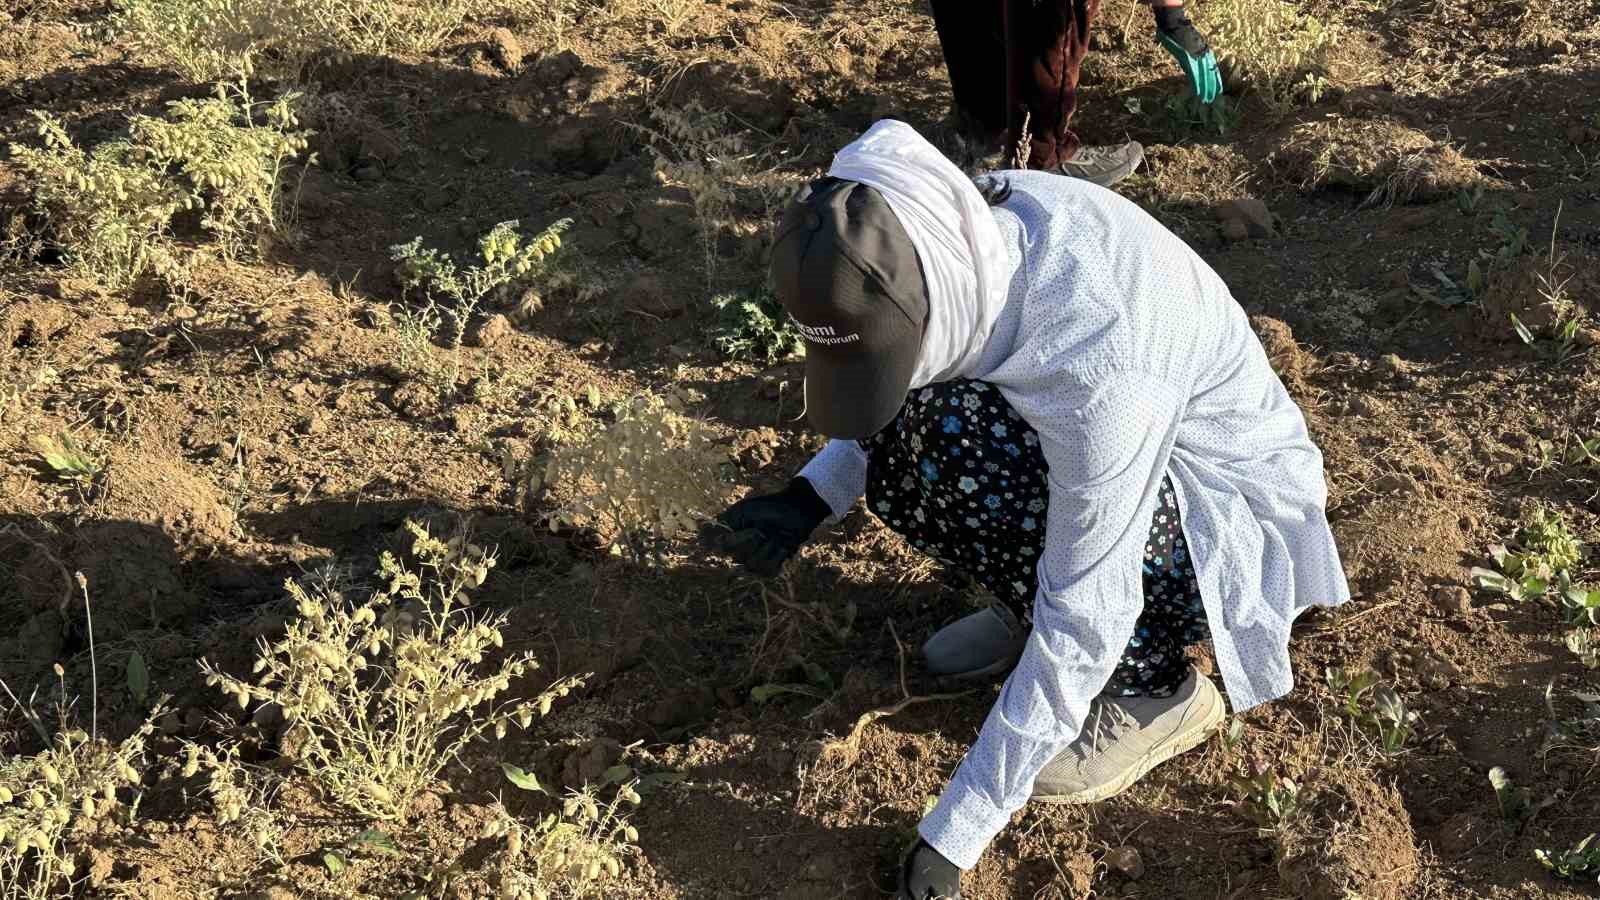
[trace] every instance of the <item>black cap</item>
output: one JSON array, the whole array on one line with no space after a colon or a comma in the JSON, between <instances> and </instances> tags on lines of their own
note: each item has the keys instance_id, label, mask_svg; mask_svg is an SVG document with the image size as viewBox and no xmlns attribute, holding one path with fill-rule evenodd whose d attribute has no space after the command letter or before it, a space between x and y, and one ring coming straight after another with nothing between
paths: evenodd
<instances>
[{"instance_id":1,"label":"black cap","mask_svg":"<svg viewBox=\"0 0 1600 900\"><path fill-rule=\"evenodd\" d=\"M920 351L928 310L927 288L915 249L904 227L878 190L857 182L826 177L804 188L788 208L779 227L771 261L775 293L803 335L806 347L806 398L808 419L818 431L833 438L858 439L873 435L891 423L905 401Z\"/></svg>"}]
</instances>

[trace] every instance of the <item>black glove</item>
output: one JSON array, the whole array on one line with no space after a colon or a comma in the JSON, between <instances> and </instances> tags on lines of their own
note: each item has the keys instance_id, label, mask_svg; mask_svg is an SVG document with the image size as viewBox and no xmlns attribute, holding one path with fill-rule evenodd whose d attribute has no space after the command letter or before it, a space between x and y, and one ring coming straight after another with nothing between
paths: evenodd
<instances>
[{"instance_id":1,"label":"black glove","mask_svg":"<svg viewBox=\"0 0 1600 900\"><path fill-rule=\"evenodd\" d=\"M923 840L919 838L902 865L900 880L899 900L961 900L960 887L960 869Z\"/></svg>"},{"instance_id":2,"label":"black glove","mask_svg":"<svg viewBox=\"0 0 1600 900\"><path fill-rule=\"evenodd\" d=\"M780 493L748 497L734 504L702 532L703 539L714 549L732 557L752 573L763 576L772 576L779 573L784 562L793 556L816 528L831 514L831 510L806 478L796 477Z\"/></svg>"}]
</instances>

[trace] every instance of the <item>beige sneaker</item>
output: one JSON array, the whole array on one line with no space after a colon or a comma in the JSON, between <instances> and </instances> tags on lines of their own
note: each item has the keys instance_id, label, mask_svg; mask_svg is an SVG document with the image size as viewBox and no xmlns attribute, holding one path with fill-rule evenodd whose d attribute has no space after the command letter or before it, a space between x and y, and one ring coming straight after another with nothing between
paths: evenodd
<instances>
[{"instance_id":1,"label":"beige sneaker","mask_svg":"<svg viewBox=\"0 0 1600 900\"><path fill-rule=\"evenodd\" d=\"M1225 702L1211 681L1191 668L1189 677L1173 696L1164 698L1100 696L1092 702L1084 730L1077 739L1045 766L1036 779L1031 799L1044 803L1079 804L1096 802L1121 793L1157 765L1204 742L1225 717Z\"/></svg>"},{"instance_id":2,"label":"beige sneaker","mask_svg":"<svg viewBox=\"0 0 1600 900\"><path fill-rule=\"evenodd\" d=\"M1127 142L1122 144L1079 147L1073 157L1058 164L1058 173L1084 180L1108 188L1132 174L1143 160L1143 148L1139 142Z\"/></svg>"}]
</instances>

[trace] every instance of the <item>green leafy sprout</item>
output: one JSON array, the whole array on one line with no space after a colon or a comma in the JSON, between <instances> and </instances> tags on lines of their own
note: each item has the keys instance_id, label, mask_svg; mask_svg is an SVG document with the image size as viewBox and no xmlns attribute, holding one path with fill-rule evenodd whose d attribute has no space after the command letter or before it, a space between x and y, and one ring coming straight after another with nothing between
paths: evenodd
<instances>
[{"instance_id":1,"label":"green leafy sprout","mask_svg":"<svg viewBox=\"0 0 1600 900\"><path fill-rule=\"evenodd\" d=\"M722 294L715 297L710 302L720 312L711 334L714 344L727 358L770 365L804 354L803 339L773 293L766 289Z\"/></svg>"}]
</instances>

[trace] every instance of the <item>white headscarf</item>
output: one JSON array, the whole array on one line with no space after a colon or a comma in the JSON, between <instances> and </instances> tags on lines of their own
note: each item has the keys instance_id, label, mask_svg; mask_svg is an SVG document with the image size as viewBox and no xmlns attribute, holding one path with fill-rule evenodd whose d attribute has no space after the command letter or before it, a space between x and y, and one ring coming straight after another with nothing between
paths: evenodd
<instances>
[{"instance_id":1,"label":"white headscarf","mask_svg":"<svg viewBox=\"0 0 1600 900\"><path fill-rule=\"evenodd\" d=\"M865 184L879 191L908 233L918 254L929 295L929 315L911 388L962 377L975 367L1006 299L1008 285L1007 260L999 230L988 204L969 177L906 123L883 119L837 154L828 175Z\"/></svg>"}]
</instances>

